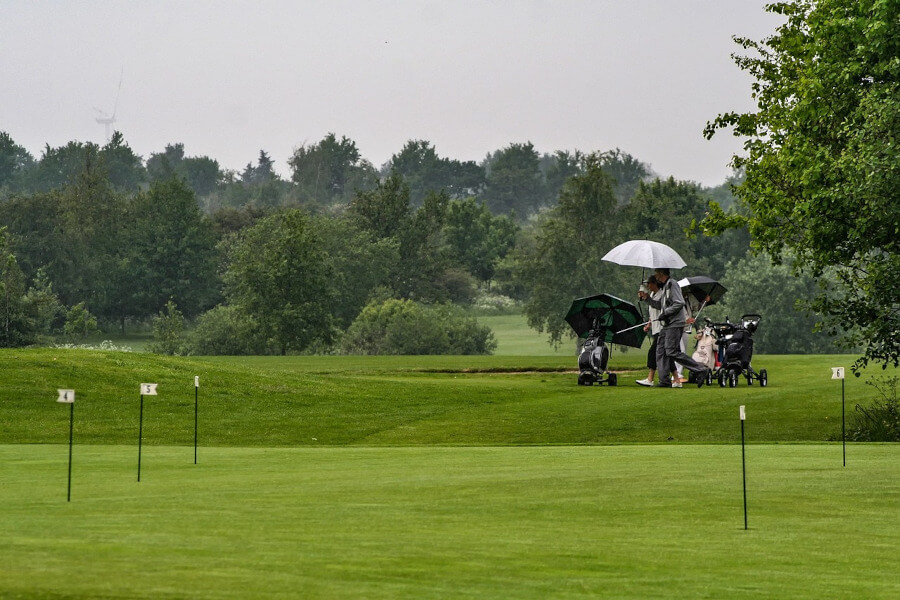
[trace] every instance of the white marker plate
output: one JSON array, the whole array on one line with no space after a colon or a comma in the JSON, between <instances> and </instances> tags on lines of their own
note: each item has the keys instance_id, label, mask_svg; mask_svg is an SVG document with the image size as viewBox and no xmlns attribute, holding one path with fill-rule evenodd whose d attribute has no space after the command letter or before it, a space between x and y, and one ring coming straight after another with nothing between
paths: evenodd
<instances>
[{"instance_id":1,"label":"white marker plate","mask_svg":"<svg viewBox=\"0 0 900 600\"><path fill-rule=\"evenodd\" d=\"M67 403L72 404L75 400L75 390L57 389L59 396L57 402L62 403Z\"/></svg>"},{"instance_id":2,"label":"white marker plate","mask_svg":"<svg viewBox=\"0 0 900 600\"><path fill-rule=\"evenodd\" d=\"M141 395L157 395L157 388L158 384L154 383L140 383L140 391Z\"/></svg>"},{"instance_id":3,"label":"white marker plate","mask_svg":"<svg viewBox=\"0 0 900 600\"><path fill-rule=\"evenodd\" d=\"M833 369L832 367L833 376L832 374L832 379L844 379L844 367L835 367Z\"/></svg>"}]
</instances>

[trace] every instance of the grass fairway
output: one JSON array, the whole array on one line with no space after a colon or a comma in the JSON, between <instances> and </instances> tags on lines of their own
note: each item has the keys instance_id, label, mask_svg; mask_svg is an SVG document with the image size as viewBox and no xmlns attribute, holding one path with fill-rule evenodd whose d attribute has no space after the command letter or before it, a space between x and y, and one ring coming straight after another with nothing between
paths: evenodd
<instances>
[{"instance_id":1,"label":"grass fairway","mask_svg":"<svg viewBox=\"0 0 900 600\"><path fill-rule=\"evenodd\" d=\"M577 387L573 356L420 357L166 357L140 353L31 349L0 352L0 599L437 598L900 598L896 561L900 535L900 445L856 444L849 446L847 468L841 466L840 433L840 385L830 379L830 366L850 365L850 357L760 356L753 363L770 371L770 387L649 390L633 383L645 374L638 354L615 354L610 366L620 373L620 387ZM77 390L72 502L66 503L68 408L55 403L57 387ZM738 405L747 405L750 531L743 531ZM145 398L142 481L136 482L139 382L159 383L159 395ZM200 464L193 465L194 375L200 375ZM847 381L848 410L874 393L853 377Z\"/></svg>"},{"instance_id":2,"label":"grass fairway","mask_svg":"<svg viewBox=\"0 0 900 600\"><path fill-rule=\"evenodd\" d=\"M749 531L743 531L740 445L445 448L201 448L200 464L194 466L192 449L181 447L145 447L141 483L136 482L136 448L128 446L75 446L72 503L65 502L67 448L63 445L0 445L0 532L0 598L536 598L896 598L900 593L896 565L900 510L900 469L895 445L851 445L847 468L841 468L839 445L757 445L748 447Z\"/></svg>"}]
</instances>

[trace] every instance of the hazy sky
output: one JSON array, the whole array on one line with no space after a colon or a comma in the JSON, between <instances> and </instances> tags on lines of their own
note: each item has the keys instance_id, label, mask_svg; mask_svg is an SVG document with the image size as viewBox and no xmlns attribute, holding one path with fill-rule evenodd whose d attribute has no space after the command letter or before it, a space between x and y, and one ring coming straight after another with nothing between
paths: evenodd
<instances>
[{"instance_id":1,"label":"hazy sky","mask_svg":"<svg viewBox=\"0 0 900 600\"><path fill-rule=\"evenodd\" d=\"M723 131L710 142L702 138L703 125L721 112L751 109L750 78L735 66L729 55L739 49L730 37L734 34L760 39L774 32L780 18L764 12L765 0L355 1L52 1L0 0L0 129L39 158L46 143L56 147L71 140L105 142L105 128L94 119L113 112L122 73L115 127L144 159L171 143L184 142L186 155L216 158L223 168L239 170L266 150L282 174L288 174L287 160L297 146L319 142L329 131L354 140L363 156L379 168L410 139L430 140L441 157L480 161L489 152L515 143L532 142L539 152L607 150L618 147L650 165L657 174L716 185L727 178L729 157L740 148L740 140Z\"/></svg>"}]
</instances>

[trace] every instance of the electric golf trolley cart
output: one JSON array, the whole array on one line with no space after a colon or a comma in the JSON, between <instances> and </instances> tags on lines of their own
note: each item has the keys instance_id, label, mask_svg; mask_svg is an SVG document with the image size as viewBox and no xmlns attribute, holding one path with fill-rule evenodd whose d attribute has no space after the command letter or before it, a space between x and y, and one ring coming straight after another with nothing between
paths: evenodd
<instances>
[{"instance_id":1,"label":"electric golf trolley cart","mask_svg":"<svg viewBox=\"0 0 900 600\"><path fill-rule=\"evenodd\" d=\"M719 361L720 365L715 375L720 387L736 387L741 376L747 379L747 385L753 385L754 380L758 382L761 387L766 387L768 382L767 369L761 369L758 373L751 364L753 349L753 337L762 316L758 314L746 314L741 317L740 323L731 323L726 316L725 323L709 323L717 337L719 348Z\"/></svg>"},{"instance_id":2,"label":"electric golf trolley cart","mask_svg":"<svg viewBox=\"0 0 900 600\"><path fill-rule=\"evenodd\" d=\"M646 334L642 328L643 317L635 305L631 303L608 294L600 294L574 300L565 318L580 338L585 338L578 356L578 385L589 385L606 383L610 386L617 386L617 375L608 371L608 362L610 354L609 344L613 343L640 348Z\"/></svg>"}]
</instances>

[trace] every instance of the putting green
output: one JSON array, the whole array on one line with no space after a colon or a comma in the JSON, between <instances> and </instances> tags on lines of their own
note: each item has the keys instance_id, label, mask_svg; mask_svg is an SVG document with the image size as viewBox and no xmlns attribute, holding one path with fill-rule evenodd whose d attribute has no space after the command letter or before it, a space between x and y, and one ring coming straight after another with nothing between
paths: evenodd
<instances>
[{"instance_id":1,"label":"putting green","mask_svg":"<svg viewBox=\"0 0 900 600\"><path fill-rule=\"evenodd\" d=\"M847 468L841 466L841 444L747 446L749 530L743 530L740 445L653 445L539 447L273 448L200 448L199 465L194 465L192 447L144 446L141 483L136 482L136 446L78 446L74 448L72 502L66 503L67 445L0 445L0 598L626 598L897 598L900 594L896 565L900 526L900 448L896 445L850 445Z\"/></svg>"}]
</instances>

